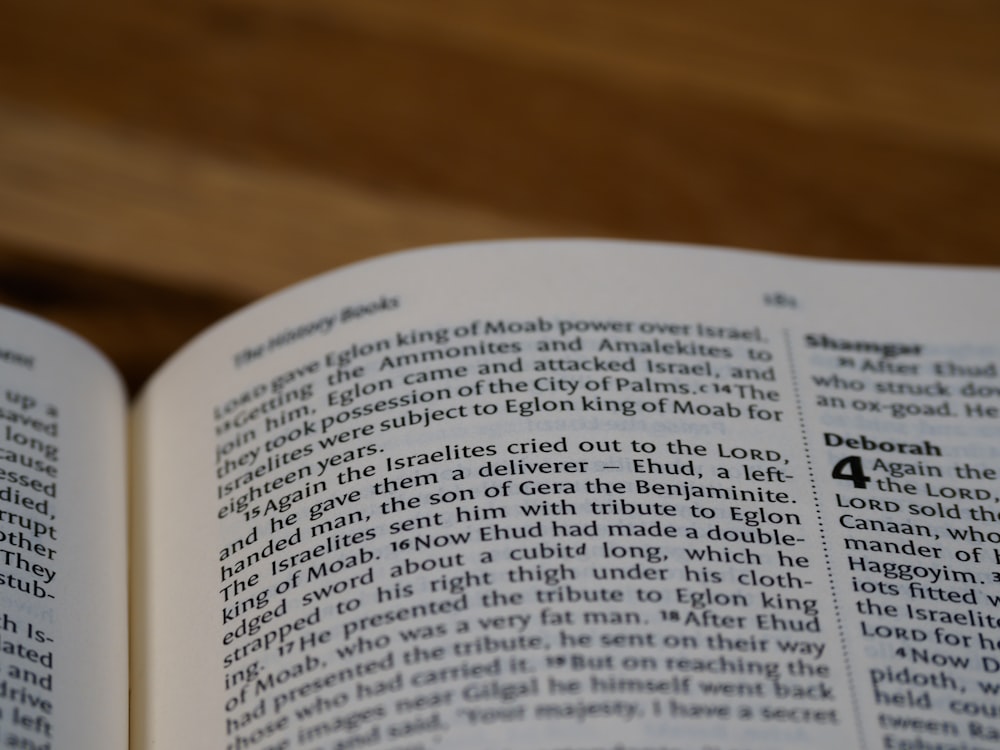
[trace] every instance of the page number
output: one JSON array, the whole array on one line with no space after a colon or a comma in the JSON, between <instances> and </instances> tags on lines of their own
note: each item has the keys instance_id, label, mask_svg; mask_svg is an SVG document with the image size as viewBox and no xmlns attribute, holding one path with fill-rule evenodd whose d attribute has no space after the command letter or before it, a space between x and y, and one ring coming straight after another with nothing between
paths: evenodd
<instances>
[{"instance_id":1,"label":"page number","mask_svg":"<svg viewBox=\"0 0 1000 750\"><path fill-rule=\"evenodd\" d=\"M768 306L775 307L789 308L794 309L798 307L797 299L792 295L785 292L776 291L765 293L763 297L764 304Z\"/></svg>"}]
</instances>

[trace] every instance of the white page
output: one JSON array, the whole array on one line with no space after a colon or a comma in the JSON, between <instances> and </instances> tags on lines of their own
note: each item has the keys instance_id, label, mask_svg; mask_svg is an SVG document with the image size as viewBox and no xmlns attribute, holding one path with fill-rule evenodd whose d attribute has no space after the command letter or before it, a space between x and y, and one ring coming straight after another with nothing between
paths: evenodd
<instances>
[{"instance_id":1,"label":"white page","mask_svg":"<svg viewBox=\"0 0 1000 750\"><path fill-rule=\"evenodd\" d=\"M610 747L616 742L683 747L877 746L921 735L981 741L991 731L976 702L989 703L990 662L976 661L981 631L966 612L986 612L997 564L988 545L953 541L995 497L997 272L796 260L755 253L598 241L537 241L435 249L364 263L309 282L251 307L196 340L155 378L141 405L144 573L141 740L186 747ZM404 638L404 619L427 626L416 645Z\"/></svg>"},{"instance_id":2,"label":"white page","mask_svg":"<svg viewBox=\"0 0 1000 750\"><path fill-rule=\"evenodd\" d=\"M0 620L0 745L7 747L72 748L126 748L128 726L127 517L126 506L125 395L119 377L102 356L75 336L44 322L8 309L0 309L0 473Z\"/></svg>"}]
</instances>

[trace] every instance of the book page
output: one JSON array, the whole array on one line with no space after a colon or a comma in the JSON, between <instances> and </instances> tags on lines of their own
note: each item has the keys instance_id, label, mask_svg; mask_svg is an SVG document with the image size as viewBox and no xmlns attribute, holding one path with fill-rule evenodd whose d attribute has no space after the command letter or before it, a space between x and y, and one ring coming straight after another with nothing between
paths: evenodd
<instances>
[{"instance_id":1,"label":"book page","mask_svg":"<svg viewBox=\"0 0 1000 750\"><path fill-rule=\"evenodd\" d=\"M144 396L137 421L143 446L138 546L144 551L139 612L148 636L136 658L136 746L219 748L631 748L920 747L921 738L957 747L982 747L1000 739L1000 568L997 463L1000 398L997 272L797 260L756 253L594 240L452 246L372 261L311 281L250 308L198 339L163 370Z\"/></svg>"},{"instance_id":2,"label":"book page","mask_svg":"<svg viewBox=\"0 0 1000 750\"><path fill-rule=\"evenodd\" d=\"M45 750L52 748L126 749L128 728L127 518L126 513L125 398L120 379L100 354L76 337L46 322L0 307L0 747Z\"/></svg>"}]
</instances>

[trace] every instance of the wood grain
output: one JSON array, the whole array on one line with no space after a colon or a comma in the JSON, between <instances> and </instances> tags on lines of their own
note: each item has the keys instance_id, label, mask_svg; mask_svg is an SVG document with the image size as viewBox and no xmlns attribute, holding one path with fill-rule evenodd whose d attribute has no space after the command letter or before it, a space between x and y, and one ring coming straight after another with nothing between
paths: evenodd
<instances>
[{"instance_id":1,"label":"wood grain","mask_svg":"<svg viewBox=\"0 0 1000 750\"><path fill-rule=\"evenodd\" d=\"M384 193L346 181L240 163L119 132L83 127L66 121L0 108L0 172L11 179L0 181L0 226L8 239L79 264L91 264L172 284L214 288L253 297L347 262L412 245L471 238L506 237L544 233L543 225L461 205L447 205L433 199Z\"/></svg>"},{"instance_id":2,"label":"wood grain","mask_svg":"<svg viewBox=\"0 0 1000 750\"><path fill-rule=\"evenodd\" d=\"M450 240L527 235L604 235L727 244L833 257L986 264L1000 263L1000 6L990 0L846 0L833 4L730 0L707 3L648 0L423 0L105 0L96 4L51 0L0 4L0 257L32 258L35 283L45 284L47 263L57 292L65 295L79 277L79 301L105 293L93 274L105 274L115 288L133 279L165 291L151 303L168 305L188 294L229 302L254 297L323 269L398 248ZM179 336L163 336L162 356Z\"/></svg>"}]
</instances>

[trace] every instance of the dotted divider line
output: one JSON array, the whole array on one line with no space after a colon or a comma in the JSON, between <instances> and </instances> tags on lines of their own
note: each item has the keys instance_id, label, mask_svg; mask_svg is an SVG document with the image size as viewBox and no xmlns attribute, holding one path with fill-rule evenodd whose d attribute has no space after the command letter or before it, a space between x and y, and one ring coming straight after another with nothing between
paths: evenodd
<instances>
[{"instance_id":1,"label":"dotted divider line","mask_svg":"<svg viewBox=\"0 0 1000 750\"><path fill-rule=\"evenodd\" d=\"M835 616L837 635L839 639L847 677L851 701L856 717L861 715L860 706L852 667L847 647L844 625L835 585L827 535L822 516L820 498L811 453L810 444L806 427L798 373L793 355L789 330L785 328L783 333L797 413L802 447L805 455L807 472L816 511L816 518L819 529L821 546L825 562ZM855 721L858 733L859 747L867 750L868 744L860 722Z\"/></svg>"}]
</instances>

